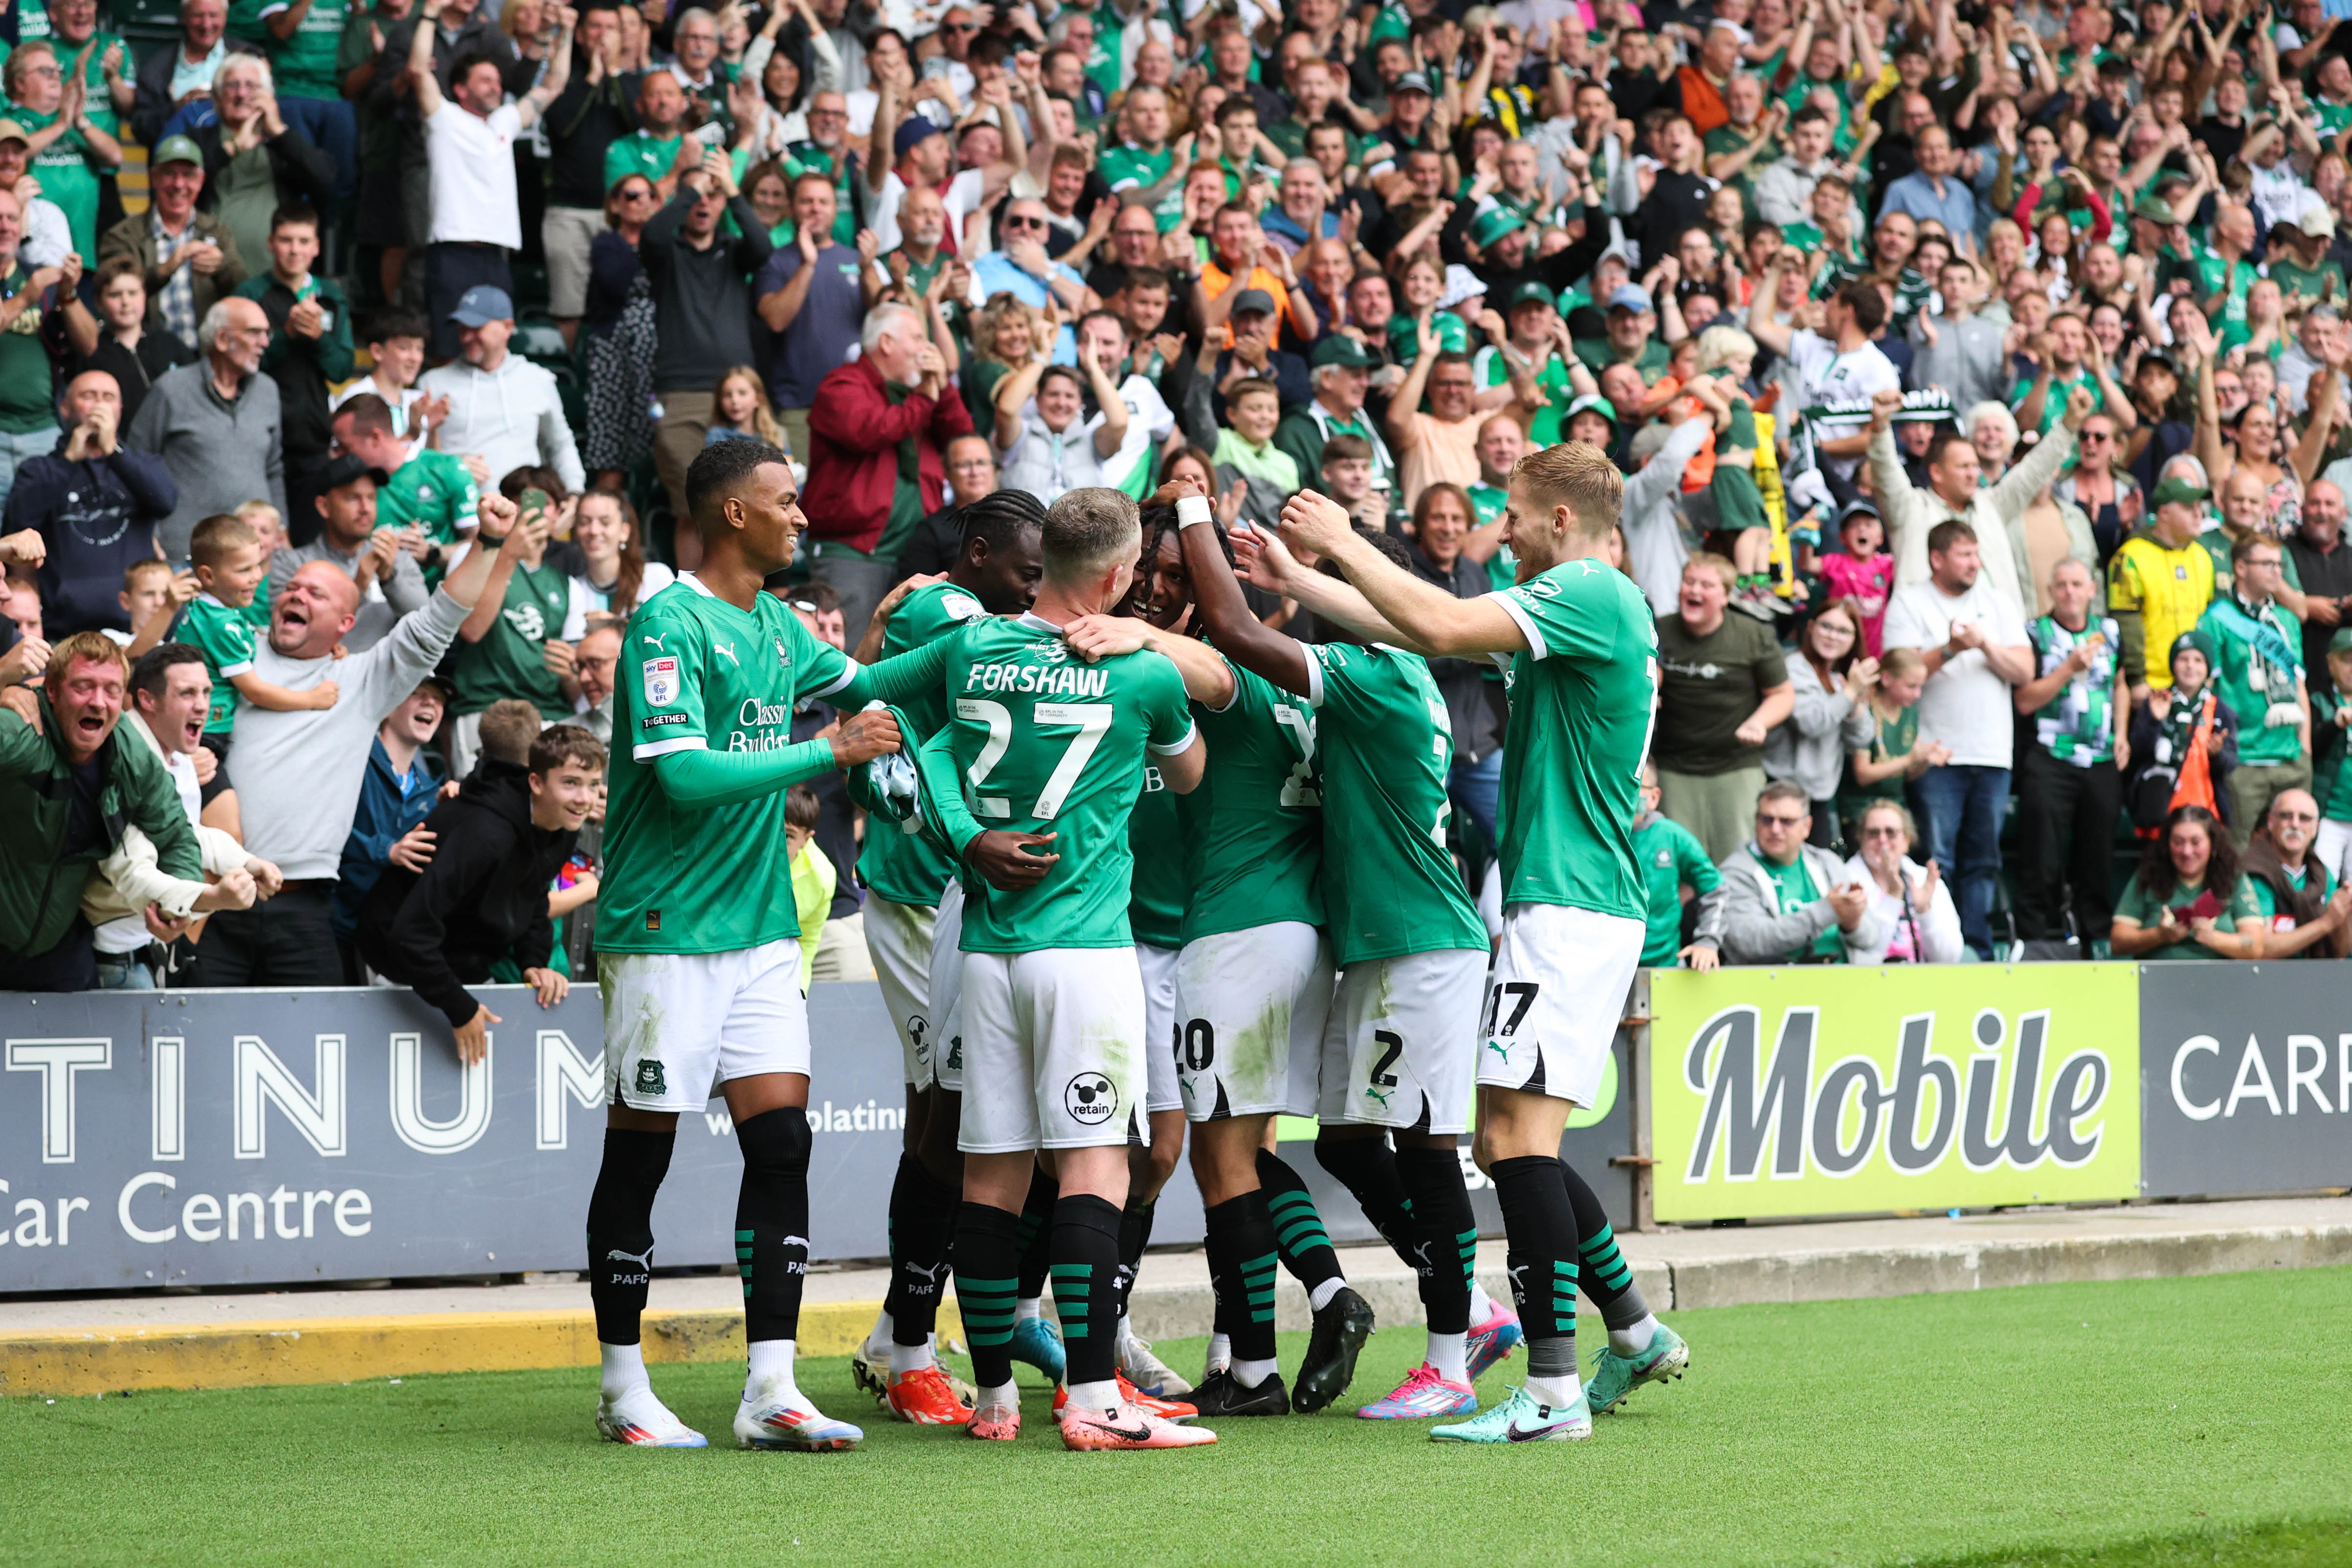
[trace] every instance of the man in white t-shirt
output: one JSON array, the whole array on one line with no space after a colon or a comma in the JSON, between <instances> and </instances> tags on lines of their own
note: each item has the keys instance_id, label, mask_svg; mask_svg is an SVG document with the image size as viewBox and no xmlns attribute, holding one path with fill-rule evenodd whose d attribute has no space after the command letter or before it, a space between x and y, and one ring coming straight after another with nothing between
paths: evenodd
<instances>
[{"instance_id":1,"label":"man in white t-shirt","mask_svg":"<svg viewBox=\"0 0 2352 1568\"><path fill-rule=\"evenodd\" d=\"M518 136L541 118L568 80L576 12L560 3L551 9L561 30L541 83L509 106L499 61L484 55L465 55L452 64L450 93L445 98L434 71L433 51L443 0L425 0L425 24L415 27L407 64L425 138L431 181L431 221L425 270L431 351L436 359L449 359L457 350L450 313L470 288L487 285L512 296L509 254L521 248L520 209L511 146Z\"/></svg>"},{"instance_id":2,"label":"man in white t-shirt","mask_svg":"<svg viewBox=\"0 0 2352 1568\"><path fill-rule=\"evenodd\" d=\"M1916 648L1926 659L1927 676L1919 703L1919 739L1949 747L1949 760L1923 773L1916 786L1928 819L1925 824L1929 858L1950 873L1965 939L1981 957L1991 958L1990 915L2000 862L1998 838L2010 780L2014 724L2011 690L2034 677L2034 663L2024 623L2014 606L1982 576L1977 531L1956 517L1937 524L1928 534L1929 580L1899 588L1891 599L1884 630L1884 646Z\"/></svg>"},{"instance_id":3,"label":"man in white t-shirt","mask_svg":"<svg viewBox=\"0 0 2352 1568\"><path fill-rule=\"evenodd\" d=\"M1773 321L1769 311L1752 312L1748 330L1759 344L1786 357L1797 375L1800 408L1811 430L1813 448L1837 492L1850 491L1853 474L1867 446L1872 395L1883 390L1901 391L1901 374L1871 339L1886 319L1886 302L1875 286L1857 279L1843 284L1822 305L1823 331ZM1769 264L1759 288L1759 298L1775 298L1784 257L1796 253L1785 250ZM1824 420L1817 411L1835 410L1848 417Z\"/></svg>"}]
</instances>

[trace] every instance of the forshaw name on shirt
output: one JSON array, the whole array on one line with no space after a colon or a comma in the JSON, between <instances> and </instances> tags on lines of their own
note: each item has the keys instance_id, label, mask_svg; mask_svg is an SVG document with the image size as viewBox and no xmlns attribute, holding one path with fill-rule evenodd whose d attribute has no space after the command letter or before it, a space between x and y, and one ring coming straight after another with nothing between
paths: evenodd
<instances>
[{"instance_id":1,"label":"forshaw name on shirt","mask_svg":"<svg viewBox=\"0 0 2352 1568\"><path fill-rule=\"evenodd\" d=\"M1043 667L1008 663L972 665L968 674L966 691L1008 691L1028 694L1101 696L1108 695L1108 670L1071 666Z\"/></svg>"}]
</instances>

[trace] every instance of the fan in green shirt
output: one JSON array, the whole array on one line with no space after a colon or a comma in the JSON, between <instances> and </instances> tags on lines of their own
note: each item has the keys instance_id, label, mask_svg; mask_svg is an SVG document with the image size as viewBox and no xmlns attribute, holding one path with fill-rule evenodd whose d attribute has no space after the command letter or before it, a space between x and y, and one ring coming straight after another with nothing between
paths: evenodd
<instances>
[{"instance_id":1,"label":"fan in green shirt","mask_svg":"<svg viewBox=\"0 0 2352 1568\"><path fill-rule=\"evenodd\" d=\"M394 528L415 527L430 548L425 558L424 574L428 586L436 585L454 559L453 547L473 531L480 495L471 470L458 456L427 447L408 457L408 444L397 432L389 404L374 393L362 393L335 411L330 423L342 449L388 476L376 493L377 527Z\"/></svg>"},{"instance_id":2,"label":"fan in green shirt","mask_svg":"<svg viewBox=\"0 0 2352 1568\"><path fill-rule=\"evenodd\" d=\"M1721 874L1694 834L1656 811L1656 788L1653 776L1645 779L1643 795L1643 808L1634 825L1634 846L1648 894L1647 935L1641 961L1645 967L1672 967L1685 956L1696 969L1714 968L1717 944L1711 940L1706 919L1706 899L1721 883ZM1685 904L1681 890L1686 884L1703 911L1696 942L1686 948L1681 941Z\"/></svg>"},{"instance_id":3,"label":"fan in green shirt","mask_svg":"<svg viewBox=\"0 0 2352 1568\"><path fill-rule=\"evenodd\" d=\"M279 95L341 101L343 96L336 66L342 33L351 9L348 0L266 0L259 14L277 89Z\"/></svg>"},{"instance_id":4,"label":"fan in green shirt","mask_svg":"<svg viewBox=\"0 0 2352 1568\"><path fill-rule=\"evenodd\" d=\"M2241 873L2226 831L2211 812L2194 805L2182 805L2171 810L2116 904L2111 946L2116 957L2162 960L2204 960L2259 957L2264 915L2248 878Z\"/></svg>"}]
</instances>

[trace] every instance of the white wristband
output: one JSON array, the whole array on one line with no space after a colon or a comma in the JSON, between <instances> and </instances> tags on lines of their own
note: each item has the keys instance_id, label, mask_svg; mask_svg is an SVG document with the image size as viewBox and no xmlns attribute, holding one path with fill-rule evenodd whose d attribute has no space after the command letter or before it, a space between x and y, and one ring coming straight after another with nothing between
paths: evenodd
<instances>
[{"instance_id":1,"label":"white wristband","mask_svg":"<svg viewBox=\"0 0 2352 1568\"><path fill-rule=\"evenodd\" d=\"M1210 522L1213 517L1213 509L1208 498L1196 495L1188 495L1178 499L1176 506L1180 531L1197 524Z\"/></svg>"}]
</instances>

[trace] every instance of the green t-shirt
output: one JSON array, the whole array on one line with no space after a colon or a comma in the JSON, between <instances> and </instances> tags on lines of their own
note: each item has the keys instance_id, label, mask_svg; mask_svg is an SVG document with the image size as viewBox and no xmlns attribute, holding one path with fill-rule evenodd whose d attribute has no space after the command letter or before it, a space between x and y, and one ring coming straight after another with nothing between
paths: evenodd
<instances>
[{"instance_id":1,"label":"green t-shirt","mask_svg":"<svg viewBox=\"0 0 2352 1568\"><path fill-rule=\"evenodd\" d=\"M1316 757L1313 710L1249 671L1235 668L1234 695L1223 711L1198 710L1202 737L1208 747L1205 776L1197 789L1179 801L1189 894L1183 940L1283 922L1324 925L1326 910L1318 886L1322 830L1313 774Z\"/></svg>"},{"instance_id":2,"label":"green t-shirt","mask_svg":"<svg viewBox=\"0 0 2352 1568\"><path fill-rule=\"evenodd\" d=\"M1124 142L1105 149L1098 157L1098 174L1114 192L1130 187L1150 188L1166 178L1172 165L1173 151L1170 146L1152 152L1133 142Z\"/></svg>"},{"instance_id":3,"label":"green t-shirt","mask_svg":"<svg viewBox=\"0 0 2352 1568\"><path fill-rule=\"evenodd\" d=\"M2265 725L2264 716L2273 706L2293 704L2294 679L2302 671L2300 625L2282 608L2271 606L2264 620L2258 622L2234 597L2216 600L2200 620L2198 627L2212 642L2218 658L2211 680L2217 695L2239 716L2238 755L2241 766L2259 766L2294 762L2303 753L2300 733L2294 724Z\"/></svg>"},{"instance_id":4,"label":"green t-shirt","mask_svg":"<svg viewBox=\"0 0 2352 1568\"><path fill-rule=\"evenodd\" d=\"M1453 753L1448 711L1423 657L1393 647L1327 643L1306 645L1322 804L1323 895L1336 964L1343 966L1410 953L1456 948L1486 951L1490 941L1445 843L1450 807L1446 784Z\"/></svg>"},{"instance_id":5,"label":"green t-shirt","mask_svg":"<svg viewBox=\"0 0 2352 1568\"><path fill-rule=\"evenodd\" d=\"M459 540L462 526L471 524L476 517L480 496L471 472L457 455L427 447L395 471L377 492L377 521L380 528L401 528L415 524L426 539L446 546ZM436 585L447 568L439 565L426 570L427 586Z\"/></svg>"},{"instance_id":6,"label":"green t-shirt","mask_svg":"<svg viewBox=\"0 0 2352 1568\"><path fill-rule=\"evenodd\" d=\"M497 701L516 697L533 703L545 719L554 722L569 720L574 709L562 695L557 676L544 664L543 644L560 635L569 607L570 580L564 572L544 560L536 569L517 563L509 580L500 612L480 641L469 643L460 640L452 647L451 668L454 685L450 712L460 716L481 713Z\"/></svg>"},{"instance_id":7,"label":"green t-shirt","mask_svg":"<svg viewBox=\"0 0 2352 1568\"><path fill-rule=\"evenodd\" d=\"M1654 813L1634 831L1634 847L1646 888L1648 933L1640 963L1646 967L1675 967L1680 951L1683 906L1678 888L1685 882L1702 897L1720 884L1720 873L1695 836L1670 819Z\"/></svg>"},{"instance_id":8,"label":"green t-shirt","mask_svg":"<svg viewBox=\"0 0 2352 1568\"><path fill-rule=\"evenodd\" d=\"M1563 412L1574 396L1566 367L1557 353L1547 350L1547 357L1537 373L1536 385L1551 401L1536 410L1526 434L1531 449L1550 446L1562 440ZM1509 362L1501 350L1489 343L1474 356L1474 371L1479 386L1488 388L1506 384L1510 379Z\"/></svg>"},{"instance_id":9,"label":"green t-shirt","mask_svg":"<svg viewBox=\"0 0 2352 1568\"><path fill-rule=\"evenodd\" d=\"M630 175L640 175L657 183L669 174L679 152L683 134L655 138L642 129L613 140L605 153L604 185L608 192L616 182Z\"/></svg>"},{"instance_id":10,"label":"green t-shirt","mask_svg":"<svg viewBox=\"0 0 2352 1568\"><path fill-rule=\"evenodd\" d=\"M266 43L278 91L284 96L340 100L343 97L336 67L343 29L351 9L348 0L312 0L310 8L290 36L282 40L267 36ZM260 13L262 19L289 8L289 0L267 0Z\"/></svg>"},{"instance_id":11,"label":"green t-shirt","mask_svg":"<svg viewBox=\"0 0 2352 1568\"><path fill-rule=\"evenodd\" d=\"M2251 890L2259 911L2270 929L2283 932L2295 930L2297 923L2291 914L2282 915L2276 895L2268 881L2263 877L2248 874L2242 877L2242 883ZM2303 874L2287 873L2290 883L2300 891L2308 885L2310 877L2317 875L2319 894L2323 903L2333 894L2335 884L2326 869L2308 855Z\"/></svg>"},{"instance_id":12,"label":"green t-shirt","mask_svg":"<svg viewBox=\"0 0 2352 1568\"><path fill-rule=\"evenodd\" d=\"M954 865L930 834L899 830L879 818L869 818L865 845L857 863L859 874L873 892L895 904L935 908ZM951 635L962 625L987 614L978 600L952 582L941 581L916 591L900 602L887 622L883 647L884 657L895 656ZM898 706L914 732L904 742L911 750L948 722L947 698L936 689L909 697Z\"/></svg>"},{"instance_id":13,"label":"green t-shirt","mask_svg":"<svg viewBox=\"0 0 2352 1568\"><path fill-rule=\"evenodd\" d=\"M787 747L795 701L833 695L856 676L857 667L838 650L818 641L774 594L761 593L749 613L719 598L688 576L653 594L628 622L616 673L609 803L595 945L603 951L693 954L735 951L799 936L798 915L786 862L785 789L778 789L728 805L694 810L676 803L660 786L653 766L661 756L689 750L767 751Z\"/></svg>"},{"instance_id":14,"label":"green t-shirt","mask_svg":"<svg viewBox=\"0 0 2352 1568\"><path fill-rule=\"evenodd\" d=\"M1142 788L1129 821L1129 846L1133 862L1129 917L1134 941L1173 952L1182 946L1182 925L1188 894L1175 791L1168 789L1158 767L1146 764Z\"/></svg>"},{"instance_id":15,"label":"green t-shirt","mask_svg":"<svg viewBox=\"0 0 2352 1568\"><path fill-rule=\"evenodd\" d=\"M1643 921L1648 906L1634 853L1631 825L1638 809L1641 768L1649 745L1659 676L1656 628L1641 591L1626 575L1590 558L1562 562L1536 579L1493 596L1518 625L1528 646L1509 657L1500 854L1504 903L1549 903Z\"/></svg>"},{"instance_id":16,"label":"green t-shirt","mask_svg":"<svg viewBox=\"0 0 2352 1568\"><path fill-rule=\"evenodd\" d=\"M2191 263L2200 305L2222 289L2225 280L2229 282L2229 295L2215 321L2220 347L2224 351L2246 342L2251 336L2247 315L2247 301L2252 281L2268 273L2266 268L2250 259L2242 259L2231 273L2230 263L2212 249L2200 247Z\"/></svg>"},{"instance_id":17,"label":"green t-shirt","mask_svg":"<svg viewBox=\"0 0 2352 1568\"><path fill-rule=\"evenodd\" d=\"M1759 855L1758 862L1774 886L1778 914L1784 915L1799 912L1822 899L1822 891L1816 886L1801 853L1792 862L1782 866ZM1832 923L1801 951L1789 956L1792 958L1810 956L1843 961L1843 950L1840 929Z\"/></svg>"},{"instance_id":18,"label":"green t-shirt","mask_svg":"<svg viewBox=\"0 0 2352 1568\"><path fill-rule=\"evenodd\" d=\"M226 734L232 731L239 696L229 678L250 671L254 662L253 626L244 609L226 606L208 591L190 601L182 612L173 638L198 648L214 685L204 730L205 734Z\"/></svg>"},{"instance_id":19,"label":"green t-shirt","mask_svg":"<svg viewBox=\"0 0 2352 1568\"><path fill-rule=\"evenodd\" d=\"M57 205L67 219L76 251L86 258L97 255L96 223L100 193L99 174L88 157L88 142L80 131L68 129L32 159L29 172L39 181L44 197ZM56 121L56 114L40 114L12 105L7 114L28 132L38 132Z\"/></svg>"},{"instance_id":20,"label":"green t-shirt","mask_svg":"<svg viewBox=\"0 0 2352 1568\"><path fill-rule=\"evenodd\" d=\"M2116 905L2116 917L2132 919L2147 929L2162 925L2166 908L2182 908L2194 903L2203 890L2203 882L2178 883L2169 897L2159 901L2143 889L2139 875L2134 874ZM2237 920L2263 917L2263 907L2249 887L2253 879L2241 875L2216 921L2224 932L2234 932ZM2213 960L2224 956L2191 938L2139 955L2141 960Z\"/></svg>"},{"instance_id":21,"label":"green t-shirt","mask_svg":"<svg viewBox=\"0 0 2352 1568\"><path fill-rule=\"evenodd\" d=\"M29 305L0 331L0 432L19 435L53 428L58 418L52 397L52 365L40 336L46 308L38 302ZM0 282L0 298L12 298L27 287L31 273L19 263Z\"/></svg>"},{"instance_id":22,"label":"green t-shirt","mask_svg":"<svg viewBox=\"0 0 2352 1568\"><path fill-rule=\"evenodd\" d=\"M1865 786L1857 781L1849 754L1838 799L1841 818L1850 827L1857 822L1863 810L1878 800L1906 801L1906 779L1898 773ZM1916 744L1919 714L1915 704L1891 719L1873 709L1876 731L1868 752L1873 761L1883 762L1892 757L1907 755Z\"/></svg>"},{"instance_id":23,"label":"green t-shirt","mask_svg":"<svg viewBox=\"0 0 2352 1568\"><path fill-rule=\"evenodd\" d=\"M968 883L961 946L967 952L1016 953L1055 949L1125 947L1131 945L1129 822L1150 757L1181 754L1197 742L1180 674L1163 655L1146 651L1084 665L1071 655L1060 627L1026 614L968 622L950 647L941 679L955 715L926 749L946 748L962 779L964 801L979 826L1015 832L1051 832L1058 860L1038 884L1016 893L1002 893L978 878Z\"/></svg>"},{"instance_id":24,"label":"green t-shirt","mask_svg":"<svg viewBox=\"0 0 2352 1568\"><path fill-rule=\"evenodd\" d=\"M2336 262L2324 259L2318 269L2305 269L2291 259L2283 256L2269 262L2269 277L2279 285L2283 294L2290 298L2299 296L2314 301L2325 299L2342 306L2349 297L2345 274Z\"/></svg>"},{"instance_id":25,"label":"green t-shirt","mask_svg":"<svg viewBox=\"0 0 2352 1568\"><path fill-rule=\"evenodd\" d=\"M2084 768L2113 759L2115 733L2114 692L2122 643L2116 622L2105 617L2086 623L2083 633L2070 632L2047 614L2033 621L2027 630L2034 656L2037 679L2068 659L2081 640L2095 635L2101 639L2089 664L2032 716L2037 740L2056 760Z\"/></svg>"},{"instance_id":26,"label":"green t-shirt","mask_svg":"<svg viewBox=\"0 0 2352 1568\"><path fill-rule=\"evenodd\" d=\"M1759 706L1762 693L1788 681L1787 664L1777 638L1765 625L1744 614L1728 613L1715 630L1702 637L1688 631L1678 612L1658 618L1652 644L1658 652L1664 685L1663 716L1654 755L1660 768L1686 775L1711 776L1762 765L1762 747L1739 741L1734 732Z\"/></svg>"},{"instance_id":27,"label":"green t-shirt","mask_svg":"<svg viewBox=\"0 0 2352 1568\"><path fill-rule=\"evenodd\" d=\"M2053 373L2050 380L2037 432L2044 435L2063 416L2073 390L2078 386L2085 389L2091 393L2095 411L2104 408L2104 399L2097 380L2085 364L2074 378L2062 378ZM2034 386L2034 378L2021 378L2014 386L2009 399L2012 409L2021 408Z\"/></svg>"},{"instance_id":28,"label":"green t-shirt","mask_svg":"<svg viewBox=\"0 0 2352 1568\"><path fill-rule=\"evenodd\" d=\"M1507 509L1507 490L1481 483L1468 487L1466 492L1473 508L1475 526L1489 527L1502 518ZM1486 563L1492 591L1501 591L1517 585L1517 558L1506 542L1500 546Z\"/></svg>"},{"instance_id":29,"label":"green t-shirt","mask_svg":"<svg viewBox=\"0 0 2352 1568\"><path fill-rule=\"evenodd\" d=\"M2346 730L2336 722L2345 699L2331 691L2321 690L2311 693L2314 726L2314 791L2321 802L2324 819L2334 821L2352 821L2352 743L2347 743Z\"/></svg>"},{"instance_id":30,"label":"green t-shirt","mask_svg":"<svg viewBox=\"0 0 2352 1568\"><path fill-rule=\"evenodd\" d=\"M1578 357L1596 376L1622 358L1607 338L1573 339L1573 345ZM1670 354L1664 344L1654 334L1646 339L1639 354L1632 361L1646 382L1654 382L1666 372L1669 367Z\"/></svg>"}]
</instances>

